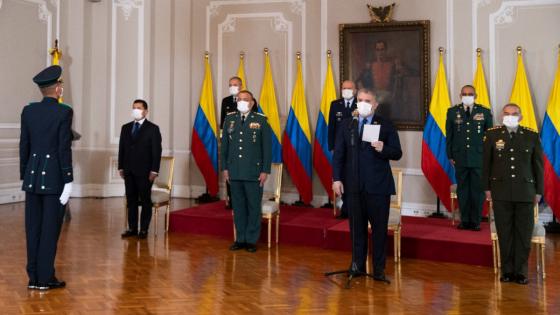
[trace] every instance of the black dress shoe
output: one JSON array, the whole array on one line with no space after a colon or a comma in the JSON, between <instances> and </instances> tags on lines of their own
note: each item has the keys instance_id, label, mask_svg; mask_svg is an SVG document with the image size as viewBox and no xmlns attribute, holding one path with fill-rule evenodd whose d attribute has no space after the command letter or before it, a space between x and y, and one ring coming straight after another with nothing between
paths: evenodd
<instances>
[{"instance_id":1,"label":"black dress shoe","mask_svg":"<svg viewBox=\"0 0 560 315\"><path fill-rule=\"evenodd\" d=\"M256 244L252 244L248 243L246 246L246 251L253 253L257 251L257 249L255 245Z\"/></svg>"},{"instance_id":2,"label":"black dress shoe","mask_svg":"<svg viewBox=\"0 0 560 315\"><path fill-rule=\"evenodd\" d=\"M467 225L468 224L460 223L457 225L457 229L461 230L465 230L468 229Z\"/></svg>"},{"instance_id":3,"label":"black dress shoe","mask_svg":"<svg viewBox=\"0 0 560 315\"><path fill-rule=\"evenodd\" d=\"M146 239L148 234L148 232L146 231L140 231L138 234L138 238L141 239Z\"/></svg>"},{"instance_id":4,"label":"black dress shoe","mask_svg":"<svg viewBox=\"0 0 560 315\"><path fill-rule=\"evenodd\" d=\"M242 249L246 247L246 244L241 242L235 242L230 246L229 250L232 251L234 251Z\"/></svg>"},{"instance_id":5,"label":"black dress shoe","mask_svg":"<svg viewBox=\"0 0 560 315\"><path fill-rule=\"evenodd\" d=\"M500 282L510 282L514 281L514 275L511 273L507 273L503 274L500 278Z\"/></svg>"},{"instance_id":6,"label":"black dress shoe","mask_svg":"<svg viewBox=\"0 0 560 315\"><path fill-rule=\"evenodd\" d=\"M470 228L470 230L475 231L479 231L481 230L480 225L476 224L477 225L472 225Z\"/></svg>"},{"instance_id":7,"label":"black dress shoe","mask_svg":"<svg viewBox=\"0 0 560 315\"><path fill-rule=\"evenodd\" d=\"M516 277L516 283L523 285L527 285L528 283L528 278L521 274L518 274Z\"/></svg>"},{"instance_id":8,"label":"black dress shoe","mask_svg":"<svg viewBox=\"0 0 560 315\"><path fill-rule=\"evenodd\" d=\"M50 281L46 283L37 283L37 287L36 288L40 290L47 290L51 289L64 288L66 285L67 284L63 281L59 281L58 279L54 278Z\"/></svg>"},{"instance_id":9,"label":"black dress shoe","mask_svg":"<svg viewBox=\"0 0 560 315\"><path fill-rule=\"evenodd\" d=\"M131 230L126 230L125 232L121 234L122 239L123 238L126 238L134 236L137 236L139 232Z\"/></svg>"},{"instance_id":10,"label":"black dress shoe","mask_svg":"<svg viewBox=\"0 0 560 315\"><path fill-rule=\"evenodd\" d=\"M386 277L384 273L375 273L373 277L374 280L377 281L384 282L388 284L390 284L390 280Z\"/></svg>"},{"instance_id":11,"label":"black dress shoe","mask_svg":"<svg viewBox=\"0 0 560 315\"><path fill-rule=\"evenodd\" d=\"M32 281L31 279L28 283L28 284L27 288L30 289L37 289L37 281Z\"/></svg>"}]
</instances>

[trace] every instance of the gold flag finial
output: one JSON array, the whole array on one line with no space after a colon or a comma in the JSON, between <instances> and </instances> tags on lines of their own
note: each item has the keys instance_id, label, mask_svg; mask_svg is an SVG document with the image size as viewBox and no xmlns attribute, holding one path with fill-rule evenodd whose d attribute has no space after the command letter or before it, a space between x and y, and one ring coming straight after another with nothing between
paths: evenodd
<instances>
[{"instance_id":1,"label":"gold flag finial","mask_svg":"<svg viewBox=\"0 0 560 315\"><path fill-rule=\"evenodd\" d=\"M205 59L209 59L209 52L207 51L205 51L205 57L204 55Z\"/></svg>"},{"instance_id":2,"label":"gold flag finial","mask_svg":"<svg viewBox=\"0 0 560 315\"><path fill-rule=\"evenodd\" d=\"M240 59L244 59L245 54L242 50L240 53Z\"/></svg>"},{"instance_id":3,"label":"gold flag finial","mask_svg":"<svg viewBox=\"0 0 560 315\"><path fill-rule=\"evenodd\" d=\"M299 50L296 54L297 60L301 60L301 53Z\"/></svg>"},{"instance_id":4,"label":"gold flag finial","mask_svg":"<svg viewBox=\"0 0 560 315\"><path fill-rule=\"evenodd\" d=\"M482 49L481 48L477 48L476 51L478 57L482 56L481 55Z\"/></svg>"},{"instance_id":5,"label":"gold flag finial","mask_svg":"<svg viewBox=\"0 0 560 315\"><path fill-rule=\"evenodd\" d=\"M268 48L264 48L264 52L266 56L267 55L269 54L269 49Z\"/></svg>"},{"instance_id":6,"label":"gold flag finial","mask_svg":"<svg viewBox=\"0 0 560 315\"><path fill-rule=\"evenodd\" d=\"M517 46L516 50L517 48L517 54L521 55L522 54L522 50L523 50L521 46Z\"/></svg>"},{"instance_id":7,"label":"gold flag finial","mask_svg":"<svg viewBox=\"0 0 560 315\"><path fill-rule=\"evenodd\" d=\"M440 55L443 55L445 50L443 47L439 47L439 51Z\"/></svg>"},{"instance_id":8,"label":"gold flag finial","mask_svg":"<svg viewBox=\"0 0 560 315\"><path fill-rule=\"evenodd\" d=\"M331 58L332 51L331 50L327 50L327 57L330 58Z\"/></svg>"}]
</instances>

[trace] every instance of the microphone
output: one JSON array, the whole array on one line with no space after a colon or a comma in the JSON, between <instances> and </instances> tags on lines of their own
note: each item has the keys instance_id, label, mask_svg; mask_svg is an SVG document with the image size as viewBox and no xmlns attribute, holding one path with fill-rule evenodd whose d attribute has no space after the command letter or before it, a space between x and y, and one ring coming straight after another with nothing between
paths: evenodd
<instances>
[{"instance_id":1,"label":"microphone","mask_svg":"<svg viewBox=\"0 0 560 315\"><path fill-rule=\"evenodd\" d=\"M350 136L351 140L350 138L351 145L352 147L355 146L355 134L354 130L355 130L358 123L358 120L359 114L357 110L354 110L352 113L352 120L350 124L349 123Z\"/></svg>"}]
</instances>

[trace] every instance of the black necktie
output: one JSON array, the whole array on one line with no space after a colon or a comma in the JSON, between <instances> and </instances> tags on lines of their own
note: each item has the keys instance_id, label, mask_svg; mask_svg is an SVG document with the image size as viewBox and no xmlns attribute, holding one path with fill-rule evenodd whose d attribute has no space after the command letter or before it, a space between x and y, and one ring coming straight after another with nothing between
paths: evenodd
<instances>
[{"instance_id":1,"label":"black necktie","mask_svg":"<svg viewBox=\"0 0 560 315\"><path fill-rule=\"evenodd\" d=\"M134 138L137 134L140 128L140 124L139 122L135 122L133 126L132 133L132 135Z\"/></svg>"},{"instance_id":2,"label":"black necktie","mask_svg":"<svg viewBox=\"0 0 560 315\"><path fill-rule=\"evenodd\" d=\"M465 111L466 111L466 117L469 118L471 113L470 105L469 107L468 105Z\"/></svg>"},{"instance_id":3,"label":"black necktie","mask_svg":"<svg viewBox=\"0 0 560 315\"><path fill-rule=\"evenodd\" d=\"M349 109L350 107L350 101L347 101L346 104L346 108Z\"/></svg>"},{"instance_id":4,"label":"black necktie","mask_svg":"<svg viewBox=\"0 0 560 315\"><path fill-rule=\"evenodd\" d=\"M515 132L513 131L511 131L510 134L510 138L513 140L515 136Z\"/></svg>"},{"instance_id":5,"label":"black necktie","mask_svg":"<svg viewBox=\"0 0 560 315\"><path fill-rule=\"evenodd\" d=\"M241 123L243 126L245 121L245 117L243 114L241 117Z\"/></svg>"},{"instance_id":6,"label":"black necktie","mask_svg":"<svg viewBox=\"0 0 560 315\"><path fill-rule=\"evenodd\" d=\"M360 139L362 139L362 138L364 127L367 123L368 125L368 121L367 119L363 119L361 124L360 127L359 136L360 134Z\"/></svg>"}]
</instances>

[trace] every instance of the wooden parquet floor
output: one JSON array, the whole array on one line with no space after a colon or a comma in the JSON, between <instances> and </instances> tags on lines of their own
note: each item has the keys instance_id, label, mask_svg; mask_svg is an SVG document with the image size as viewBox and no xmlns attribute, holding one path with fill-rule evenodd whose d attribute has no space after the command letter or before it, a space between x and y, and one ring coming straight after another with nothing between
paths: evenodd
<instances>
[{"instance_id":1,"label":"wooden parquet floor","mask_svg":"<svg viewBox=\"0 0 560 315\"><path fill-rule=\"evenodd\" d=\"M228 251L230 241L206 236L183 234L160 235L155 239L151 233L147 240L120 240L124 218L121 198L95 199L71 199L73 220L64 224L57 257L57 276L67 282L67 288L42 292L27 289L25 242L23 218L23 204L0 205L0 314L369 314L560 314L560 278L556 262L560 257L560 236L554 235L547 236L547 278L544 282L536 278L535 257L531 256L529 285L500 284L491 268L404 259L399 268L388 258L387 273L393 282L389 285L362 278L356 279L351 289L343 289L344 281L343 277L325 278L323 272L347 267L351 253L285 245L267 251L263 243L255 254ZM180 209L190 205L190 200L175 200L174 208Z\"/></svg>"}]
</instances>

